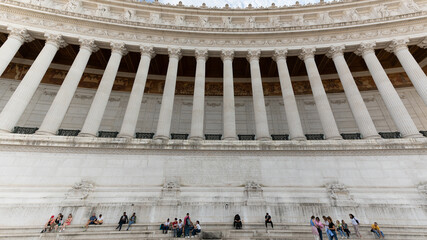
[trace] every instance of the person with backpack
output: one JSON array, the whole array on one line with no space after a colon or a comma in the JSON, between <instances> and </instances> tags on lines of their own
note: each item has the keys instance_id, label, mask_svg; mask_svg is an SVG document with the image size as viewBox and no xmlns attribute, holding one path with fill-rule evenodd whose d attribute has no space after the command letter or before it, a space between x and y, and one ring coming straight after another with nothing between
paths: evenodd
<instances>
[{"instance_id":1,"label":"person with backpack","mask_svg":"<svg viewBox=\"0 0 427 240\"><path fill-rule=\"evenodd\" d=\"M186 238L190 238L190 230L192 229L193 225L192 221L191 223L190 215L191 214L187 213L185 218L184 219L184 237Z\"/></svg>"},{"instance_id":2,"label":"person with backpack","mask_svg":"<svg viewBox=\"0 0 427 240\"><path fill-rule=\"evenodd\" d=\"M362 237L359 231L359 227L360 223L358 219L354 217L354 215L353 214L349 214L349 216L351 220L351 222L354 228L356 236L360 238L362 238Z\"/></svg>"}]
</instances>

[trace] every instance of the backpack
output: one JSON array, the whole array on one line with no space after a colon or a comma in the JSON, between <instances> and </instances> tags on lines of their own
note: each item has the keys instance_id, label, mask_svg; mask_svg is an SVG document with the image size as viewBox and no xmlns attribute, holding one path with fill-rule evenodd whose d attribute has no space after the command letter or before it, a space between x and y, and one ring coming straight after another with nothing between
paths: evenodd
<instances>
[{"instance_id":1,"label":"backpack","mask_svg":"<svg viewBox=\"0 0 427 240\"><path fill-rule=\"evenodd\" d=\"M191 224L190 218L186 218L186 225L188 226L192 225Z\"/></svg>"}]
</instances>

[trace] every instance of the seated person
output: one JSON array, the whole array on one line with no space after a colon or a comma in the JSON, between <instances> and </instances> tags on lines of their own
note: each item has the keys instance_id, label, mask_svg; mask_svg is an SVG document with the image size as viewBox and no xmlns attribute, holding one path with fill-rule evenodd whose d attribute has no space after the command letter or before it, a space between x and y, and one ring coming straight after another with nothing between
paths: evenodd
<instances>
[{"instance_id":1,"label":"seated person","mask_svg":"<svg viewBox=\"0 0 427 240\"><path fill-rule=\"evenodd\" d=\"M384 240L384 235L382 231L380 231L380 229L377 223L378 222L373 222L375 223L371 225L371 232L375 233L377 237L381 239L382 237Z\"/></svg>"},{"instance_id":2,"label":"seated person","mask_svg":"<svg viewBox=\"0 0 427 240\"><path fill-rule=\"evenodd\" d=\"M98 218L95 222L96 225L102 225L103 223L103 217L101 213Z\"/></svg>"},{"instance_id":3,"label":"seated person","mask_svg":"<svg viewBox=\"0 0 427 240\"><path fill-rule=\"evenodd\" d=\"M93 213L91 217L89 219L87 223L84 227L85 227L85 230L83 231L87 231L89 225L95 225L98 219L97 218L95 213Z\"/></svg>"},{"instance_id":4,"label":"seated person","mask_svg":"<svg viewBox=\"0 0 427 240\"><path fill-rule=\"evenodd\" d=\"M68 216L68 217L65 222L62 226L62 229L58 231L60 232L66 229L65 228L65 227L70 225L72 221L72 215L71 212Z\"/></svg>"},{"instance_id":5,"label":"seated person","mask_svg":"<svg viewBox=\"0 0 427 240\"><path fill-rule=\"evenodd\" d=\"M55 221L55 218L53 214L45 225L43 230L40 232L42 233L46 232L49 227L49 230L51 230L51 228Z\"/></svg>"},{"instance_id":6,"label":"seated person","mask_svg":"<svg viewBox=\"0 0 427 240\"><path fill-rule=\"evenodd\" d=\"M234 221L233 226L237 229L241 229L242 227L242 222L240 217L239 214L236 214L234 218Z\"/></svg>"},{"instance_id":7,"label":"seated person","mask_svg":"<svg viewBox=\"0 0 427 240\"><path fill-rule=\"evenodd\" d=\"M201 228L200 223L197 219L196 224L192 232L192 236L194 236L201 232Z\"/></svg>"}]
</instances>

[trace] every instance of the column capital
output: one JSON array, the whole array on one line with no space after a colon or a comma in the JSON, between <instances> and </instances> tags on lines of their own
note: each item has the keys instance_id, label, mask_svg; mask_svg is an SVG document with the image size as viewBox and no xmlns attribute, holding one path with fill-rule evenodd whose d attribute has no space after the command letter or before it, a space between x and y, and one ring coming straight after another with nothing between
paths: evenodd
<instances>
[{"instance_id":1,"label":"column capital","mask_svg":"<svg viewBox=\"0 0 427 240\"><path fill-rule=\"evenodd\" d=\"M338 45L336 46L331 46L327 53L326 54L327 57L329 58L333 58L339 56L343 56L343 51L345 48L345 46L343 45Z\"/></svg>"},{"instance_id":2,"label":"column capital","mask_svg":"<svg viewBox=\"0 0 427 240\"><path fill-rule=\"evenodd\" d=\"M418 47L423 48L427 48L427 37L426 37L418 44L417 45Z\"/></svg>"},{"instance_id":3,"label":"column capital","mask_svg":"<svg viewBox=\"0 0 427 240\"><path fill-rule=\"evenodd\" d=\"M227 60L233 60L234 56L234 50L230 49L225 49L224 51L224 48L221 52L221 57L222 61Z\"/></svg>"},{"instance_id":4,"label":"column capital","mask_svg":"<svg viewBox=\"0 0 427 240\"><path fill-rule=\"evenodd\" d=\"M93 39L86 39L80 38L79 41L81 50L82 49L86 49L90 51L91 52L95 52L99 50L99 49L95 43L95 40Z\"/></svg>"},{"instance_id":5,"label":"column capital","mask_svg":"<svg viewBox=\"0 0 427 240\"><path fill-rule=\"evenodd\" d=\"M375 51L374 46L375 48L376 44L375 42L364 42L362 43L361 43L357 50L354 53L359 56L362 56L368 53L374 53Z\"/></svg>"},{"instance_id":6,"label":"column capital","mask_svg":"<svg viewBox=\"0 0 427 240\"><path fill-rule=\"evenodd\" d=\"M399 50L407 48L407 44L409 41L409 39L407 38L403 38L399 39L393 39L389 45L389 46L385 48L386 51L391 52L395 52Z\"/></svg>"},{"instance_id":7,"label":"column capital","mask_svg":"<svg viewBox=\"0 0 427 240\"><path fill-rule=\"evenodd\" d=\"M34 38L29 34L27 30L23 28L9 27L6 29L9 31L9 35L8 37L14 38L22 42L22 43L26 42L30 42L34 40Z\"/></svg>"},{"instance_id":8,"label":"column capital","mask_svg":"<svg viewBox=\"0 0 427 240\"><path fill-rule=\"evenodd\" d=\"M176 59L180 60L182 56L182 53L181 48L173 48L169 47L168 50L169 58L178 58Z\"/></svg>"},{"instance_id":9,"label":"column capital","mask_svg":"<svg viewBox=\"0 0 427 240\"><path fill-rule=\"evenodd\" d=\"M281 59L286 59L288 51L288 49L275 49L273 55L272 59L275 61L277 61Z\"/></svg>"},{"instance_id":10,"label":"column capital","mask_svg":"<svg viewBox=\"0 0 427 240\"><path fill-rule=\"evenodd\" d=\"M110 42L110 45L112 53L117 53L123 56L127 54L128 52L127 48L126 47L125 43L121 42Z\"/></svg>"},{"instance_id":11,"label":"column capital","mask_svg":"<svg viewBox=\"0 0 427 240\"><path fill-rule=\"evenodd\" d=\"M249 49L248 51L247 58L246 56L247 61L257 60L258 61L260 57L261 54L261 50L259 49Z\"/></svg>"},{"instance_id":12,"label":"column capital","mask_svg":"<svg viewBox=\"0 0 427 240\"><path fill-rule=\"evenodd\" d=\"M314 58L315 53L316 49L315 47L310 47L312 48L302 48L301 51L300 55L298 57L302 60L304 61L305 60L309 58Z\"/></svg>"},{"instance_id":13,"label":"column capital","mask_svg":"<svg viewBox=\"0 0 427 240\"><path fill-rule=\"evenodd\" d=\"M208 49L195 49L195 54L196 60L202 59L206 61L208 58Z\"/></svg>"},{"instance_id":14,"label":"column capital","mask_svg":"<svg viewBox=\"0 0 427 240\"><path fill-rule=\"evenodd\" d=\"M62 35L58 34L49 33L45 33L44 35L46 39L46 44L51 44L55 46L59 49L60 48L66 47L68 45L63 38Z\"/></svg>"},{"instance_id":15,"label":"column capital","mask_svg":"<svg viewBox=\"0 0 427 240\"><path fill-rule=\"evenodd\" d=\"M138 46L140 47L141 56L147 56L151 59L155 57L156 55L156 53L153 46L149 45L142 45Z\"/></svg>"}]
</instances>

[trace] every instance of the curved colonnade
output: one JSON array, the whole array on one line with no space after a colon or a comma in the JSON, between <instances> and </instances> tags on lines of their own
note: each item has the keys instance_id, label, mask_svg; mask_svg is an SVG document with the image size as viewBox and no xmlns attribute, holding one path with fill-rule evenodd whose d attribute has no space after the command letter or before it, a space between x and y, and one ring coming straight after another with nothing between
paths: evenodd
<instances>
[{"instance_id":1,"label":"curved colonnade","mask_svg":"<svg viewBox=\"0 0 427 240\"><path fill-rule=\"evenodd\" d=\"M426 140L414 122L374 50L383 49L394 54L423 102L427 106L427 78L425 72L407 46L427 48L426 21L427 1L392 0L385 3L377 0L347 1L327 4L322 2L317 5L240 9L175 6L124 1L33 0L29 1L8 0L0 3L0 30L9 34L0 49L0 75L4 72L17 54L22 45L35 39L46 39L42 49L0 113L0 128L4 158L15 170L36 164L35 168L43 169L43 163L20 163L14 151L30 152L37 159L47 152L46 158L52 158L50 151L59 151L60 167L65 166L69 155L76 159L72 166L77 172L66 177L58 192L68 191L64 199L51 202L54 209L66 206L71 211L77 211L76 202L85 201L85 207L77 218L83 218L87 210L103 198L112 197L102 205L107 214L116 211L118 198L107 192L118 190L125 196L124 205L133 205L133 199L140 203L137 208L150 216L150 221L157 221L171 212L184 211L193 198L200 198L201 206L195 212L204 216L206 221L222 221L232 214L228 210L220 210L222 217L214 216L215 209L224 202L233 202L233 211L246 211L248 221L253 221L258 213L267 208L278 214L280 221L286 219L279 207L290 208L303 202L304 196L310 196L306 206L292 213L291 221L300 222L306 217L300 214L308 210L318 212L315 201L329 211L344 213L346 209L361 206L360 213L366 221L373 219L371 211L383 211L382 220L393 224L389 216L394 216L404 207L403 218L409 219L417 207L418 191L425 186L423 175L416 175L424 170ZM221 57L223 70L222 139L231 141L182 143L155 140L169 140L179 63L182 55L195 57L196 62L192 110L190 140L204 140L205 93L207 61L208 57ZM59 89L36 134L24 137L9 134L22 116L59 50L69 44L80 45L79 49ZM112 51L78 137L66 138L55 136L62 123L91 57L100 48ZM141 55L117 140L84 138L97 136L123 57L129 52L137 52ZM137 145L134 138L151 62L157 54L168 54L168 62L158 122L154 140L142 141L146 146ZM351 51L362 58L395 125L404 140L381 140L344 55ZM329 102L315 58L315 54L323 54L332 60L362 140L352 147L352 143L340 143L342 138ZM296 56L303 62L325 138L325 143L307 143L298 110L287 60L289 56ZM273 59L276 64L289 132L291 143L272 143L268 123L260 61L260 57ZM236 56L246 58L249 66L256 139L254 143L237 143L234 83L233 60ZM381 164L376 168L391 166L390 171L407 170L397 173L398 183L390 184L387 180L389 172L377 175L373 172L364 173L376 157ZM379 206L383 199L404 192L408 185L412 187L406 199ZM356 165L350 157L361 152L365 156L355 168L343 175L337 174L347 165ZM41 186L48 180L37 173L34 182L40 189L41 195L49 196L50 192ZM23 209L34 215L47 212L32 209L35 202L25 200ZM371 183L377 187L394 189L395 193L374 193L368 187ZM78 187L68 188L79 180L82 185L91 183L91 191L83 193ZM188 171L203 178L211 169L215 177L194 180L187 176ZM418 213L412 224L425 223L427 213ZM172 171L166 167L177 160L186 168ZM6 181L3 196L12 205L11 191ZM82 170L86 164L101 165L94 168L94 176ZM316 157L332 165L332 170L316 165ZM333 172L336 176L318 175L315 168ZM125 179L126 171L136 167L143 172L131 171L132 180ZM21 188L31 185L28 179L16 181ZM115 166L114 159L121 157L130 161L121 160L122 167ZM110 164L120 173L116 174L103 168ZM228 160L233 167L229 172L223 160ZM316 201L312 191L320 193L320 201ZM34 149L34 143L51 149ZM96 154L104 159L97 161L90 157ZM159 213L150 212L150 206L155 206ZM127 184L132 189L116 190ZM358 198L351 195L348 189L358 193ZM316 181L316 176L322 178L320 187ZM212 198L220 198L219 203L213 203ZM270 175L269 170L273 167L278 169ZM399 163L404 158L412 159L407 162ZM195 149L185 160L185 154ZM288 198L295 193L299 198ZM21 148L15 145L23 141ZM107 180L98 178L113 176ZM364 183L356 181L360 176ZM142 187L142 193L134 195ZM312 147L312 152L303 151ZM413 169L413 163L420 168ZM106 150L102 154L98 148ZM118 186L115 181L122 181Z\"/></svg>"}]
</instances>

